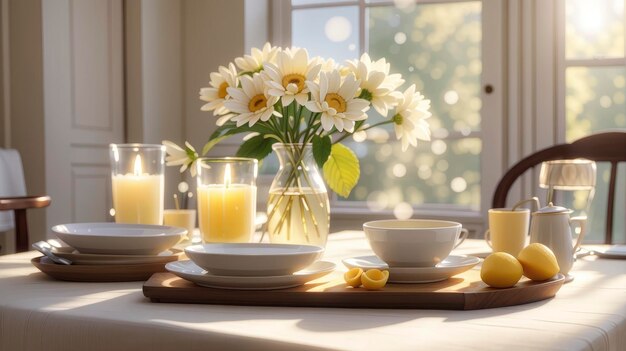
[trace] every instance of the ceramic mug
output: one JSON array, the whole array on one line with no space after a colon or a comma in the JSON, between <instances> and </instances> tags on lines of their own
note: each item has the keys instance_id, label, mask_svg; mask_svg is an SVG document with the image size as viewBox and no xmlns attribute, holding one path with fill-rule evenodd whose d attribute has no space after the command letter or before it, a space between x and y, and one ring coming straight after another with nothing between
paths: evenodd
<instances>
[{"instance_id":1,"label":"ceramic mug","mask_svg":"<svg viewBox=\"0 0 626 351\"><path fill-rule=\"evenodd\" d=\"M494 252L506 252L516 257L522 249L526 246L529 232L530 214L530 210L525 208L517 208L513 210L506 208L497 208L488 210L489 228L485 233L485 239Z\"/></svg>"}]
</instances>

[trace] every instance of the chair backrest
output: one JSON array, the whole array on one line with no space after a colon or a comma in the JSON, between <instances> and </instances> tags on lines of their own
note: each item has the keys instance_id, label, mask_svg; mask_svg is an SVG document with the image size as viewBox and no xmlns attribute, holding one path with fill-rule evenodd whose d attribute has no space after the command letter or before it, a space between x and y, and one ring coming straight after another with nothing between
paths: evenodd
<instances>
[{"instance_id":1,"label":"chair backrest","mask_svg":"<svg viewBox=\"0 0 626 351\"><path fill-rule=\"evenodd\" d=\"M546 161L564 159L584 158L598 162L610 162L610 176L608 192L606 225L604 242L608 244L612 242L615 195L618 163L626 161L626 132L607 132L594 134L580 139L571 143L560 144L541 150L526 157L511 167L503 176L497 186L492 201L492 208L505 207L508 193L514 182L518 178L528 170Z\"/></svg>"},{"instance_id":2,"label":"chair backrest","mask_svg":"<svg viewBox=\"0 0 626 351\"><path fill-rule=\"evenodd\" d=\"M17 150L11 149L0 149L0 197L9 197L26 196L26 191L25 180L20 155ZM0 231L6 231L14 228L13 211L0 211Z\"/></svg>"}]
</instances>

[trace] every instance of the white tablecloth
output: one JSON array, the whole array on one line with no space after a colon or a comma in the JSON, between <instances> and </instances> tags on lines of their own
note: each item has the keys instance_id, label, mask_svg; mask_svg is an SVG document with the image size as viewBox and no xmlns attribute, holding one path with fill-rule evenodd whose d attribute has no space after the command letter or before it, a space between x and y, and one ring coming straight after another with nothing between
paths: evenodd
<instances>
[{"instance_id":1,"label":"white tablecloth","mask_svg":"<svg viewBox=\"0 0 626 351\"><path fill-rule=\"evenodd\" d=\"M133 350L265 350L298 349L409 350L626 350L626 260L599 259L592 256L578 260L574 267L575 280L563 286L555 298L531 304L493 309L469 311L415 310L388 310L230 306L152 303L142 295L142 282L114 283L74 283L51 280L28 262L37 253L32 252L0 257L0 351L25 350ZM340 263L341 258L369 254L370 250L361 232L342 232L331 235L324 258ZM457 252L485 251L482 242L469 239Z\"/></svg>"}]
</instances>

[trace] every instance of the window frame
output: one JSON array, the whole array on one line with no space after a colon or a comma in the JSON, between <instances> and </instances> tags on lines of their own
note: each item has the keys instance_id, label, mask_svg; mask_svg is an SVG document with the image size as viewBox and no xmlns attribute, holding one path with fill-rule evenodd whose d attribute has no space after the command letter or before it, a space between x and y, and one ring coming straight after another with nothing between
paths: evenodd
<instances>
[{"instance_id":1,"label":"window frame","mask_svg":"<svg viewBox=\"0 0 626 351\"><path fill-rule=\"evenodd\" d=\"M565 103L566 93L566 70L571 67L585 67L589 68L602 67L622 67L626 68L626 45L621 57L598 57L583 59L568 59L566 55L565 31L566 19L566 0L557 0L553 18L555 17L556 35L559 39L556 46L557 50L556 72L557 78L557 114L556 127L557 139L561 142L566 142L566 107ZM626 37L626 16L624 22L625 39Z\"/></svg>"},{"instance_id":2,"label":"window frame","mask_svg":"<svg viewBox=\"0 0 626 351\"><path fill-rule=\"evenodd\" d=\"M553 8L546 8L552 15L556 40L556 61L555 65L556 87L556 108L555 133L557 142L562 143L567 141L566 131L567 127L566 114L566 96L567 92L566 79L566 72L568 68L575 67L595 68L602 67L617 67L626 68L626 44L622 53L622 57L601 57L568 59L566 49L566 37L565 33L566 21L566 4L567 0L557 0ZM618 206L618 200L626 205L626 197L621 197L616 193L614 206ZM626 41L626 11L625 13L623 23L625 39ZM617 234L615 226L613 229L613 240L617 240ZM596 239L595 243L602 242L601 239ZM616 127L615 130L625 130ZM615 191L620 191L619 186ZM598 206L605 206L603 203ZM614 219L614 226L617 221Z\"/></svg>"},{"instance_id":3,"label":"window frame","mask_svg":"<svg viewBox=\"0 0 626 351\"><path fill-rule=\"evenodd\" d=\"M504 101L506 94L504 63L505 53L505 3L499 0L482 0L482 23L481 58L483 64L481 78L481 130L469 136L481 138L483 146L480 157L481 185L480 211L476 211L443 204L414 207L414 217L424 217L458 221L462 223L474 234L482 235L487 211L490 207L494 189L505 169L505 138L503 117L505 109ZM308 9L341 6L358 6L360 56L367 44L367 34L365 28L366 8L393 5L393 1L383 1L369 4L364 0L339 1L321 4L292 6L290 0L275 0L270 3L270 25L272 44L286 47L291 46L291 11L295 9ZM366 220L382 218L393 218L393 212L389 210L373 212L361 203L340 201L331 198L332 218L331 230L356 229ZM425 0L418 4L437 4L476 1L476 0ZM484 87L489 84L494 88L490 94L486 93ZM452 140L457 138L446 138Z\"/></svg>"}]
</instances>

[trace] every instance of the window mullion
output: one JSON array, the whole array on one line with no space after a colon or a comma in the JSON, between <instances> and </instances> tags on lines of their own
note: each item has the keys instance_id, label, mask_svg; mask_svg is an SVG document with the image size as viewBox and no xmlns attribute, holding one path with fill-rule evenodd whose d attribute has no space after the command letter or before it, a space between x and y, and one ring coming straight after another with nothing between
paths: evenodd
<instances>
[{"instance_id":1,"label":"window mullion","mask_svg":"<svg viewBox=\"0 0 626 351\"><path fill-rule=\"evenodd\" d=\"M557 91L556 112L557 116L556 123L556 141L561 142L565 141L565 94L566 88L565 75L567 67L565 56L565 0L558 0L555 8L556 14L556 26L555 30L557 39L556 67L557 81Z\"/></svg>"},{"instance_id":2,"label":"window mullion","mask_svg":"<svg viewBox=\"0 0 626 351\"><path fill-rule=\"evenodd\" d=\"M356 1L335 2L323 3L315 4L295 5L291 5L292 10L311 9L316 9L334 7L353 6L359 4L363 0L360 0Z\"/></svg>"},{"instance_id":3,"label":"window mullion","mask_svg":"<svg viewBox=\"0 0 626 351\"><path fill-rule=\"evenodd\" d=\"M564 68L573 67L603 67L626 66L626 58L612 58L590 59L564 59Z\"/></svg>"},{"instance_id":4,"label":"window mullion","mask_svg":"<svg viewBox=\"0 0 626 351\"><path fill-rule=\"evenodd\" d=\"M359 41L360 55L368 51L365 49L369 46L368 39L366 28L366 7L365 0L360 0L359 3Z\"/></svg>"}]
</instances>

